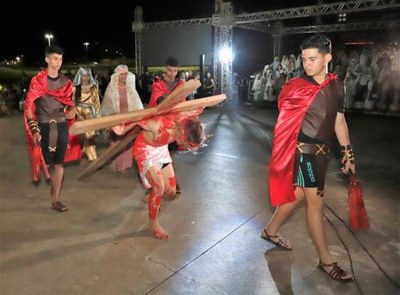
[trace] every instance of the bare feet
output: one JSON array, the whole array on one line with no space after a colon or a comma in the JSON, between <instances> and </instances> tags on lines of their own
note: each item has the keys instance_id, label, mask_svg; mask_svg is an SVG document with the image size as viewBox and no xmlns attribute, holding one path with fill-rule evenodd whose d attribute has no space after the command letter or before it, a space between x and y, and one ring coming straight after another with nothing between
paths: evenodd
<instances>
[{"instance_id":1,"label":"bare feet","mask_svg":"<svg viewBox=\"0 0 400 295\"><path fill-rule=\"evenodd\" d=\"M149 228L150 230L157 239L168 239L168 233L162 229L162 228L158 223L157 221L152 221L150 220L149 224Z\"/></svg>"}]
</instances>

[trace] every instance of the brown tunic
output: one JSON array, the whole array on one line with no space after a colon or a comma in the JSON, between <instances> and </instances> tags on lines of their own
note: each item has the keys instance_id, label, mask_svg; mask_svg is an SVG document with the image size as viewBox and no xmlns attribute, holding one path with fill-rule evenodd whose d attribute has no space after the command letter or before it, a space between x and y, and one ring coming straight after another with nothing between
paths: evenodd
<instances>
[{"instance_id":1,"label":"brown tunic","mask_svg":"<svg viewBox=\"0 0 400 295\"><path fill-rule=\"evenodd\" d=\"M341 81L335 80L318 92L315 98L306 111L298 138L298 149L296 147L294 167L294 185L305 187L317 187L318 195L323 196L324 192L324 185L327 166L329 158L329 149L335 134L335 121L338 112L344 112L344 87ZM313 83L317 83L312 77L303 77Z\"/></svg>"},{"instance_id":2,"label":"brown tunic","mask_svg":"<svg viewBox=\"0 0 400 295\"><path fill-rule=\"evenodd\" d=\"M334 80L326 87L319 92L307 110L302 123L301 130L298 141L308 143L320 143L331 144L332 138L334 137L336 116L338 112L344 113L344 87L342 82L338 80ZM317 83L313 78L305 77L313 83Z\"/></svg>"},{"instance_id":3,"label":"brown tunic","mask_svg":"<svg viewBox=\"0 0 400 295\"><path fill-rule=\"evenodd\" d=\"M64 109L65 105L53 97L46 93L45 95L35 100L36 112L41 131L42 137L41 144L44 157L47 164L50 164L50 154L53 154L54 163L58 164L62 163L68 140L68 134ZM62 88L68 83L69 79L62 75L60 75L56 78L52 78L48 76L47 80L48 86L48 90L52 90Z\"/></svg>"},{"instance_id":4,"label":"brown tunic","mask_svg":"<svg viewBox=\"0 0 400 295\"><path fill-rule=\"evenodd\" d=\"M38 119L39 123L49 123L53 119L59 122L65 122L66 120L64 112L64 105L56 99L50 95L46 94L40 98L35 101L36 107L36 112ZM60 74L57 78L48 77L48 90L52 90L62 88L68 82L68 78Z\"/></svg>"}]
</instances>

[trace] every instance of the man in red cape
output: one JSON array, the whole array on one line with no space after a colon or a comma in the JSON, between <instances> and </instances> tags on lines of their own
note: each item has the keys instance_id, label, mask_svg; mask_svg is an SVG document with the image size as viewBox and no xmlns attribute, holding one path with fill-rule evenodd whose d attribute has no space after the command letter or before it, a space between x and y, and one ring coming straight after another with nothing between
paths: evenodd
<instances>
[{"instance_id":1,"label":"man in red cape","mask_svg":"<svg viewBox=\"0 0 400 295\"><path fill-rule=\"evenodd\" d=\"M179 64L178 60L174 57L168 57L165 63L165 67L163 77L157 80L153 83L151 96L150 101L148 107L154 107L162 101L180 85L185 82L177 77L179 68ZM177 144L174 142L168 146L172 160L174 159L174 154L178 148ZM176 180L176 192L179 194L181 191L180 186ZM184 97L183 101L187 99Z\"/></svg>"},{"instance_id":2,"label":"man in red cape","mask_svg":"<svg viewBox=\"0 0 400 295\"><path fill-rule=\"evenodd\" d=\"M177 59L173 57L169 57L166 61L164 73L162 78L160 78L153 83L152 87L152 91L150 101L148 107L154 107L157 105L171 93L180 85L184 82L178 78L177 79L177 75L179 68L179 64Z\"/></svg>"},{"instance_id":3,"label":"man in red cape","mask_svg":"<svg viewBox=\"0 0 400 295\"><path fill-rule=\"evenodd\" d=\"M76 136L69 135L68 128L75 122L76 110L72 99L72 82L66 77L58 73L62 64L62 60L63 50L59 47L54 45L46 48L46 55L45 60L48 66L32 78L26 100L24 114L25 125L28 141L28 149L31 161L33 163L33 147L40 144L45 162L48 166L52 164L54 167L50 170L51 182L50 194L52 209L62 212L68 211L68 207L60 201L60 195L64 172L64 162L77 160L81 158L81 150Z\"/></svg>"},{"instance_id":4,"label":"man in red cape","mask_svg":"<svg viewBox=\"0 0 400 295\"><path fill-rule=\"evenodd\" d=\"M274 131L274 138L270 163L269 184L271 205L277 207L275 212L268 224L262 232L261 237L279 248L286 250L292 250L290 243L277 234L278 229L298 204L305 199L307 204L307 221L311 237L316 247L319 257L318 267L332 278L341 281L350 281L353 277L334 261L328 248L323 221L324 196L324 185L329 153L335 134L342 148L342 170L346 175L350 169L354 174L355 168L353 152L351 148L348 130L344 114L344 87L342 82L338 80L336 75L327 73L328 65L332 58L330 40L323 35L314 35L301 43L302 58L305 75L288 81L281 90L278 100L279 116Z\"/></svg>"}]
</instances>

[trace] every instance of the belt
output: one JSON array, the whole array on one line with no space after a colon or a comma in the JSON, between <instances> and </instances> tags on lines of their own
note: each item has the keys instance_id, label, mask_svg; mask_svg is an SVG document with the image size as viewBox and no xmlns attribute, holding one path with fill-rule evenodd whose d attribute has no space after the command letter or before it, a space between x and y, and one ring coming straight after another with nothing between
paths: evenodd
<instances>
[{"instance_id":1,"label":"belt","mask_svg":"<svg viewBox=\"0 0 400 295\"><path fill-rule=\"evenodd\" d=\"M302 153L318 155L326 155L330 152L330 148L328 145L324 144L313 144L298 142L296 148Z\"/></svg>"},{"instance_id":2,"label":"belt","mask_svg":"<svg viewBox=\"0 0 400 295\"><path fill-rule=\"evenodd\" d=\"M49 145L48 147L50 152L55 152L57 148L58 135L58 131L57 122L55 119L51 119L49 122Z\"/></svg>"}]
</instances>

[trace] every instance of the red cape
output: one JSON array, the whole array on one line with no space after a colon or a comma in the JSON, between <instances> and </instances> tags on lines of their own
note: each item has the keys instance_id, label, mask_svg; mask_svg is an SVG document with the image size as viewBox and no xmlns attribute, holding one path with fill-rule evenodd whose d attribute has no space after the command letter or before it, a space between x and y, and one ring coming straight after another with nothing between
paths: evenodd
<instances>
[{"instance_id":1,"label":"red cape","mask_svg":"<svg viewBox=\"0 0 400 295\"><path fill-rule=\"evenodd\" d=\"M279 115L274 130L274 134L271 158L269 172L269 188L271 205L276 206L295 201L293 181L294 155L298 137L303 119L308 108L320 90L325 87L333 81L337 79L336 75L330 73L325 81L320 85L315 84L303 78L295 78L290 80L285 84L280 93L278 99L278 103Z\"/></svg>"},{"instance_id":2,"label":"red cape","mask_svg":"<svg viewBox=\"0 0 400 295\"><path fill-rule=\"evenodd\" d=\"M166 95L168 95L177 87L183 83L182 79L181 81L180 79L178 82L172 91L171 91L166 88L165 81L162 79L158 79L160 80L155 81L152 86L152 90L151 97L149 102L148 107L155 107L158 103L157 101L159 97Z\"/></svg>"},{"instance_id":3,"label":"red cape","mask_svg":"<svg viewBox=\"0 0 400 295\"><path fill-rule=\"evenodd\" d=\"M74 106L72 99L72 82L69 80L64 87L49 91L47 88L47 70L45 69L32 78L25 103L24 114L25 128L27 133L28 143L28 148L30 159L32 159L33 148L34 146L32 133L27 123L27 111L31 110L33 117L37 121L35 101L39 98L46 94L48 94L67 106ZM77 160L81 158L81 150L77 136L68 135L68 147L65 153L64 160L65 162ZM68 128L70 128L75 121L75 119L67 120Z\"/></svg>"}]
</instances>

